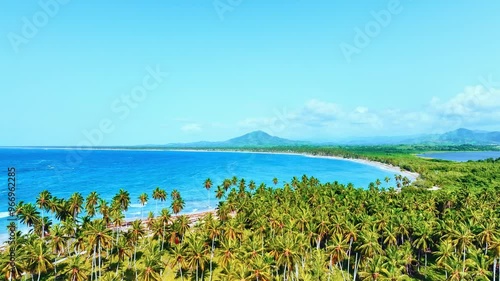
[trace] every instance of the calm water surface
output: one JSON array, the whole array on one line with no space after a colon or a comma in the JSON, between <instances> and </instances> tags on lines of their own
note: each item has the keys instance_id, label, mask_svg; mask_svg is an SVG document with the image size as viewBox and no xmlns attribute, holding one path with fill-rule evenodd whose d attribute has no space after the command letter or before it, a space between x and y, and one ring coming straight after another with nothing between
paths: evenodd
<instances>
[{"instance_id":1,"label":"calm water surface","mask_svg":"<svg viewBox=\"0 0 500 281\"><path fill-rule=\"evenodd\" d=\"M487 159L489 158L493 158L495 159L500 158L500 151L475 151L473 152L445 152L427 153L421 154L418 156L429 158L445 160L460 162L465 162L470 160L474 161Z\"/></svg>"}]
</instances>

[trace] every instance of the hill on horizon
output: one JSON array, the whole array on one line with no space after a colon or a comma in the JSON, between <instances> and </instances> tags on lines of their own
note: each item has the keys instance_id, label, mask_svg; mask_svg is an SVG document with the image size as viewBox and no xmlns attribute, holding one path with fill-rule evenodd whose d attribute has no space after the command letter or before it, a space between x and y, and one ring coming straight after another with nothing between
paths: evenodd
<instances>
[{"instance_id":1,"label":"hill on horizon","mask_svg":"<svg viewBox=\"0 0 500 281\"><path fill-rule=\"evenodd\" d=\"M269 147L286 146L309 145L385 145L408 144L445 145L461 145L465 144L478 145L500 145L500 132L496 131L491 132L487 131L472 130L461 128L456 130L451 131L441 134L431 134L416 136L399 136L395 137L383 136L344 139L340 141L324 142L311 142L307 141L291 140L271 135L263 131L256 131L224 141L216 142L210 142L204 141L188 143L173 143L165 145L165 147L180 148L231 148L254 147Z\"/></svg>"},{"instance_id":2,"label":"hill on horizon","mask_svg":"<svg viewBox=\"0 0 500 281\"><path fill-rule=\"evenodd\" d=\"M272 136L265 132L259 130L237 137L225 141L215 142L210 142L204 141L189 143L177 143L167 144L166 147L183 148L216 148L229 147L233 148L246 147L266 147L287 146L291 146L313 144L305 141L300 141L290 140L274 136Z\"/></svg>"}]
</instances>

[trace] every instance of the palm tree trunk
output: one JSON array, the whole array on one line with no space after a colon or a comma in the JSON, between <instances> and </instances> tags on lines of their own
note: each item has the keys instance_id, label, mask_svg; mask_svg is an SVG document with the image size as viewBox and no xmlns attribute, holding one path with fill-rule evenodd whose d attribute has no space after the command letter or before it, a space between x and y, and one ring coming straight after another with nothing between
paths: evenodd
<instances>
[{"instance_id":1,"label":"palm tree trunk","mask_svg":"<svg viewBox=\"0 0 500 281\"><path fill-rule=\"evenodd\" d=\"M44 215L43 210L43 206L41 209L41 220L42 224L41 235L42 241L44 238L44 222L43 217Z\"/></svg>"},{"instance_id":2,"label":"palm tree trunk","mask_svg":"<svg viewBox=\"0 0 500 281\"><path fill-rule=\"evenodd\" d=\"M497 270L497 260L496 256L493 260L493 279L491 280L495 281L495 277Z\"/></svg>"},{"instance_id":3,"label":"palm tree trunk","mask_svg":"<svg viewBox=\"0 0 500 281\"><path fill-rule=\"evenodd\" d=\"M134 267L136 275L137 277L137 270L136 261L137 245L138 241L135 241L134 248Z\"/></svg>"},{"instance_id":4,"label":"palm tree trunk","mask_svg":"<svg viewBox=\"0 0 500 281\"><path fill-rule=\"evenodd\" d=\"M356 281L357 271L358 271L359 261L362 258L360 257L358 261L358 253L356 253L355 262L354 270L353 275L353 281Z\"/></svg>"},{"instance_id":5,"label":"palm tree trunk","mask_svg":"<svg viewBox=\"0 0 500 281\"><path fill-rule=\"evenodd\" d=\"M40 269L38 272L38 274L37 281L40 281L41 273Z\"/></svg>"},{"instance_id":6,"label":"palm tree trunk","mask_svg":"<svg viewBox=\"0 0 500 281\"><path fill-rule=\"evenodd\" d=\"M164 240L165 232L165 224L167 223L163 222L163 227L162 238L161 242L162 241L161 247L161 251L163 251Z\"/></svg>"},{"instance_id":7,"label":"palm tree trunk","mask_svg":"<svg viewBox=\"0 0 500 281\"><path fill-rule=\"evenodd\" d=\"M497 262L496 256L494 259L493 272L493 278L492 280L494 281L496 276L496 272Z\"/></svg>"},{"instance_id":8,"label":"palm tree trunk","mask_svg":"<svg viewBox=\"0 0 500 281\"><path fill-rule=\"evenodd\" d=\"M183 277L182 268L179 262L177 262L179 267L179 271L181 276L181 281L183 281Z\"/></svg>"},{"instance_id":9,"label":"palm tree trunk","mask_svg":"<svg viewBox=\"0 0 500 281\"><path fill-rule=\"evenodd\" d=\"M286 262L284 267L283 274L283 280L285 281L286 279L286 274L287 266Z\"/></svg>"},{"instance_id":10,"label":"palm tree trunk","mask_svg":"<svg viewBox=\"0 0 500 281\"><path fill-rule=\"evenodd\" d=\"M197 261L196 268L196 281L198 281L198 263Z\"/></svg>"},{"instance_id":11,"label":"palm tree trunk","mask_svg":"<svg viewBox=\"0 0 500 281\"><path fill-rule=\"evenodd\" d=\"M462 273L466 272L465 271L465 245L464 243L463 250L463 268Z\"/></svg>"},{"instance_id":12,"label":"palm tree trunk","mask_svg":"<svg viewBox=\"0 0 500 281\"><path fill-rule=\"evenodd\" d=\"M350 241L348 252L348 259L347 268L347 272L349 275L350 267L350 263L351 249L353 240L353 236L352 238L351 236Z\"/></svg>"},{"instance_id":13,"label":"palm tree trunk","mask_svg":"<svg viewBox=\"0 0 500 281\"><path fill-rule=\"evenodd\" d=\"M329 265L329 271L328 280L330 280L330 276L331 276L333 270L332 266L333 268L332 263L332 254L330 254Z\"/></svg>"},{"instance_id":14,"label":"palm tree trunk","mask_svg":"<svg viewBox=\"0 0 500 281\"><path fill-rule=\"evenodd\" d=\"M212 246L211 250L210 263L210 272L209 281L212 281L212 264L214 253L214 242L215 236L213 236L212 239Z\"/></svg>"},{"instance_id":15,"label":"palm tree trunk","mask_svg":"<svg viewBox=\"0 0 500 281\"><path fill-rule=\"evenodd\" d=\"M97 279L101 279L102 275L101 268L101 243L99 239L98 246L98 252L99 250L98 257L98 264L99 274L99 278Z\"/></svg>"},{"instance_id":16,"label":"palm tree trunk","mask_svg":"<svg viewBox=\"0 0 500 281\"><path fill-rule=\"evenodd\" d=\"M95 262L96 256L95 258L96 250L96 245L94 245L93 254L91 269L91 281L93 280L95 268Z\"/></svg>"}]
</instances>

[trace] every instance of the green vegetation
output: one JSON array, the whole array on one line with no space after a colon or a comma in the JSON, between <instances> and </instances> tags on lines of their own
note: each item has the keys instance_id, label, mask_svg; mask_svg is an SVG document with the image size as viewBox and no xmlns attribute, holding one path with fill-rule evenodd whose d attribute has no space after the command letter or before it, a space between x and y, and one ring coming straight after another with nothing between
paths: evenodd
<instances>
[{"instance_id":1,"label":"green vegetation","mask_svg":"<svg viewBox=\"0 0 500 281\"><path fill-rule=\"evenodd\" d=\"M275 152L298 153L321 156L336 156L346 158L362 159L374 161L399 167L404 170L420 174L419 180L412 185L419 187L430 188L434 186L445 188L459 188L463 187L473 189L495 186L500 186L500 159L490 159L482 161L455 162L433 159L427 159L416 156L417 154L434 151L489 151L500 150L499 146L480 146L470 145L448 146L408 145L402 145L394 146L327 146L323 147L313 146L293 146L259 148L245 148L244 151L263 152ZM226 148L225 150L229 151L242 150L237 148Z\"/></svg>"},{"instance_id":2,"label":"green vegetation","mask_svg":"<svg viewBox=\"0 0 500 281\"><path fill-rule=\"evenodd\" d=\"M120 190L110 203L101 199L97 193L91 193L85 199L77 192L68 199L56 198L46 191L40 193L35 204L20 202L17 208L19 222L33 228L29 234L16 233L15 242L5 248L0 255L1 279L74 280L354 280L488 280L499 277L500 245L499 159L475 162L457 163L419 158L413 155L426 149L419 147L393 147L318 147L273 148L268 150L362 158L396 165L421 174L421 178L413 184L396 175L398 189L387 185L388 179L375 179L366 190L336 183L322 183L314 177L302 176L280 186L276 177L272 187L234 177L215 184L209 178L199 185L220 200L215 216L210 212L195 222L185 215L171 216L170 209L162 208L155 218L151 212L145 221L134 221L124 226L124 213L132 200L126 190ZM149 194L142 194L134 200L143 204L150 198L156 202L169 201L172 212L178 214L185 205L177 189L169 193L158 187ZM50 213L57 217L57 224L44 217ZM441 186L441 190L429 191L424 187ZM15 263L10 263L10 251L15 252ZM212 198L208 192L207 203Z\"/></svg>"}]
</instances>

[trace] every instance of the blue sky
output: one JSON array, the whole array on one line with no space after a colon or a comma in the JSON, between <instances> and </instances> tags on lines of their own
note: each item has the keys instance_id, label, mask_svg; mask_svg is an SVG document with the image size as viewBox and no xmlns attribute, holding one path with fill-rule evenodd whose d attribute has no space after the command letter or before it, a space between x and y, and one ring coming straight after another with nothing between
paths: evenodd
<instances>
[{"instance_id":1,"label":"blue sky","mask_svg":"<svg viewBox=\"0 0 500 281\"><path fill-rule=\"evenodd\" d=\"M46 0L34 1L4 0L0 2L0 91L2 99L0 114L0 145L116 145L157 144L203 140L222 140L255 130L261 130L283 137L307 140L333 140L352 136L399 135L443 132L461 127L500 131L500 26L498 1L436 1L386 0L361 1L277 0L183 0L148 1Z\"/></svg>"}]
</instances>

